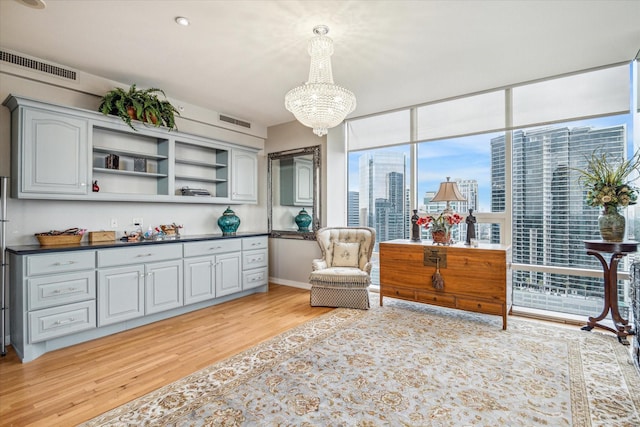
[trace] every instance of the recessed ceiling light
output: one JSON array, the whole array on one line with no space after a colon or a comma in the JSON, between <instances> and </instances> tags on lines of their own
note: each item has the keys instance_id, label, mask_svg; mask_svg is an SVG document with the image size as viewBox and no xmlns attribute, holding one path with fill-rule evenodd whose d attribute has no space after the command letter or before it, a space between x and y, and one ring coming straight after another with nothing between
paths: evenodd
<instances>
[{"instance_id":1,"label":"recessed ceiling light","mask_svg":"<svg viewBox=\"0 0 640 427\"><path fill-rule=\"evenodd\" d=\"M189 26L190 24L189 20L187 18L183 17L176 17L175 20L176 23L183 26Z\"/></svg>"},{"instance_id":2,"label":"recessed ceiling light","mask_svg":"<svg viewBox=\"0 0 640 427\"><path fill-rule=\"evenodd\" d=\"M43 9L46 7L46 3L42 0L15 0L19 3L25 6L32 8L39 9Z\"/></svg>"}]
</instances>

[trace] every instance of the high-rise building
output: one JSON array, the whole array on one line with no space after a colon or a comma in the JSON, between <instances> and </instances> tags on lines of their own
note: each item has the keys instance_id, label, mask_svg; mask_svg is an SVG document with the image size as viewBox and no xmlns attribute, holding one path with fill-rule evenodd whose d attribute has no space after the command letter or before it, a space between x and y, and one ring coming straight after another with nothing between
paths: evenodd
<instances>
[{"instance_id":1,"label":"high-rise building","mask_svg":"<svg viewBox=\"0 0 640 427\"><path fill-rule=\"evenodd\" d=\"M365 225L376 229L376 249L378 242L393 239L404 238L406 226L405 219L407 215L405 204L405 154L398 152L374 152L363 154L359 160L360 177L359 200L361 225ZM366 218L366 222L361 220Z\"/></svg>"},{"instance_id":2,"label":"high-rise building","mask_svg":"<svg viewBox=\"0 0 640 427\"><path fill-rule=\"evenodd\" d=\"M513 133L512 196L513 201L512 212L513 229L512 238L512 254L514 263L551 266L598 269L602 268L595 258L586 254L583 240L598 239L598 224L599 209L587 206L585 202L585 191L578 181L579 173L576 169L584 169L588 158L596 147L612 158L623 158L625 152L626 130L624 125L599 129L558 127L527 131L517 131ZM593 304L592 298L601 296L601 278L596 278L517 270L513 272L514 294L514 303L531 307L580 314L585 311L585 307ZM492 155L499 156L504 145L504 137L492 139ZM492 209L500 207L502 194L498 191L492 194ZM499 173L495 173L498 182L492 184L492 188L500 188L502 178Z\"/></svg>"},{"instance_id":3,"label":"high-rise building","mask_svg":"<svg viewBox=\"0 0 640 427\"><path fill-rule=\"evenodd\" d=\"M348 207L347 226L360 226L360 219L359 196L359 192L355 191L348 191Z\"/></svg>"},{"instance_id":4,"label":"high-rise building","mask_svg":"<svg viewBox=\"0 0 640 427\"><path fill-rule=\"evenodd\" d=\"M491 140L491 212L504 212L506 208L506 174L505 170L506 160L505 137L501 136ZM501 241L501 234L500 225L496 224L491 224L490 239L490 243L497 244Z\"/></svg>"}]
</instances>

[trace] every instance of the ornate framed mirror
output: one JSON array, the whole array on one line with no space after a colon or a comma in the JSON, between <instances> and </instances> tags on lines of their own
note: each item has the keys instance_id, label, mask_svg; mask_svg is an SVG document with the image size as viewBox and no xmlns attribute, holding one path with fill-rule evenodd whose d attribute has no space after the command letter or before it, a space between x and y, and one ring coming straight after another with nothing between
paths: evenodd
<instances>
[{"instance_id":1,"label":"ornate framed mirror","mask_svg":"<svg viewBox=\"0 0 640 427\"><path fill-rule=\"evenodd\" d=\"M320 220L319 216L320 208L320 145L286 151L270 153L268 157L268 224L270 237L315 240L315 232L319 229Z\"/></svg>"}]
</instances>

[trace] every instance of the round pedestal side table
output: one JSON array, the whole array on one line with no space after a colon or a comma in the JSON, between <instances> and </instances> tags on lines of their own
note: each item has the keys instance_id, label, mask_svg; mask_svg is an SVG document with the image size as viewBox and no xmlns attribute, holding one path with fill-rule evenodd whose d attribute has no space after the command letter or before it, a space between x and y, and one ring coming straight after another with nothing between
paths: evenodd
<instances>
[{"instance_id":1,"label":"round pedestal side table","mask_svg":"<svg viewBox=\"0 0 640 427\"><path fill-rule=\"evenodd\" d=\"M638 248L638 242L633 241L619 242L608 242L600 240L586 240L584 242L587 254L595 256L600 262L603 268L604 290L604 306L602 312L596 317L588 317L587 325L581 328L582 330L589 331L596 327L611 331L617 335L619 342L625 345L629 345L627 338L628 335L634 335L636 331L632 331L632 326L628 324L628 320L623 319L620 314L618 304L617 277L618 261L628 254L636 252ZM599 323L606 318L610 311L613 322L613 328ZM603 254L612 254L608 263Z\"/></svg>"}]
</instances>

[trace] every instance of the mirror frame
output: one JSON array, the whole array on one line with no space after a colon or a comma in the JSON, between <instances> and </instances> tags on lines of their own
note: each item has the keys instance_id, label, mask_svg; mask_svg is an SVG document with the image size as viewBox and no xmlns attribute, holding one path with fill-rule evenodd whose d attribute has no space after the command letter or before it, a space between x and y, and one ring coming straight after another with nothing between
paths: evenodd
<instances>
[{"instance_id":1,"label":"mirror frame","mask_svg":"<svg viewBox=\"0 0 640 427\"><path fill-rule=\"evenodd\" d=\"M269 153L267 169L268 177L268 231L271 238L280 238L314 240L316 239L316 232L320 227L320 220L319 216L320 208L320 155L321 145L314 146L278 152ZM272 212L273 214L272 161L291 158L308 154L312 154L313 160L313 204L312 208L313 212L312 217L311 231L307 232L302 232L287 230L273 230Z\"/></svg>"}]
</instances>

